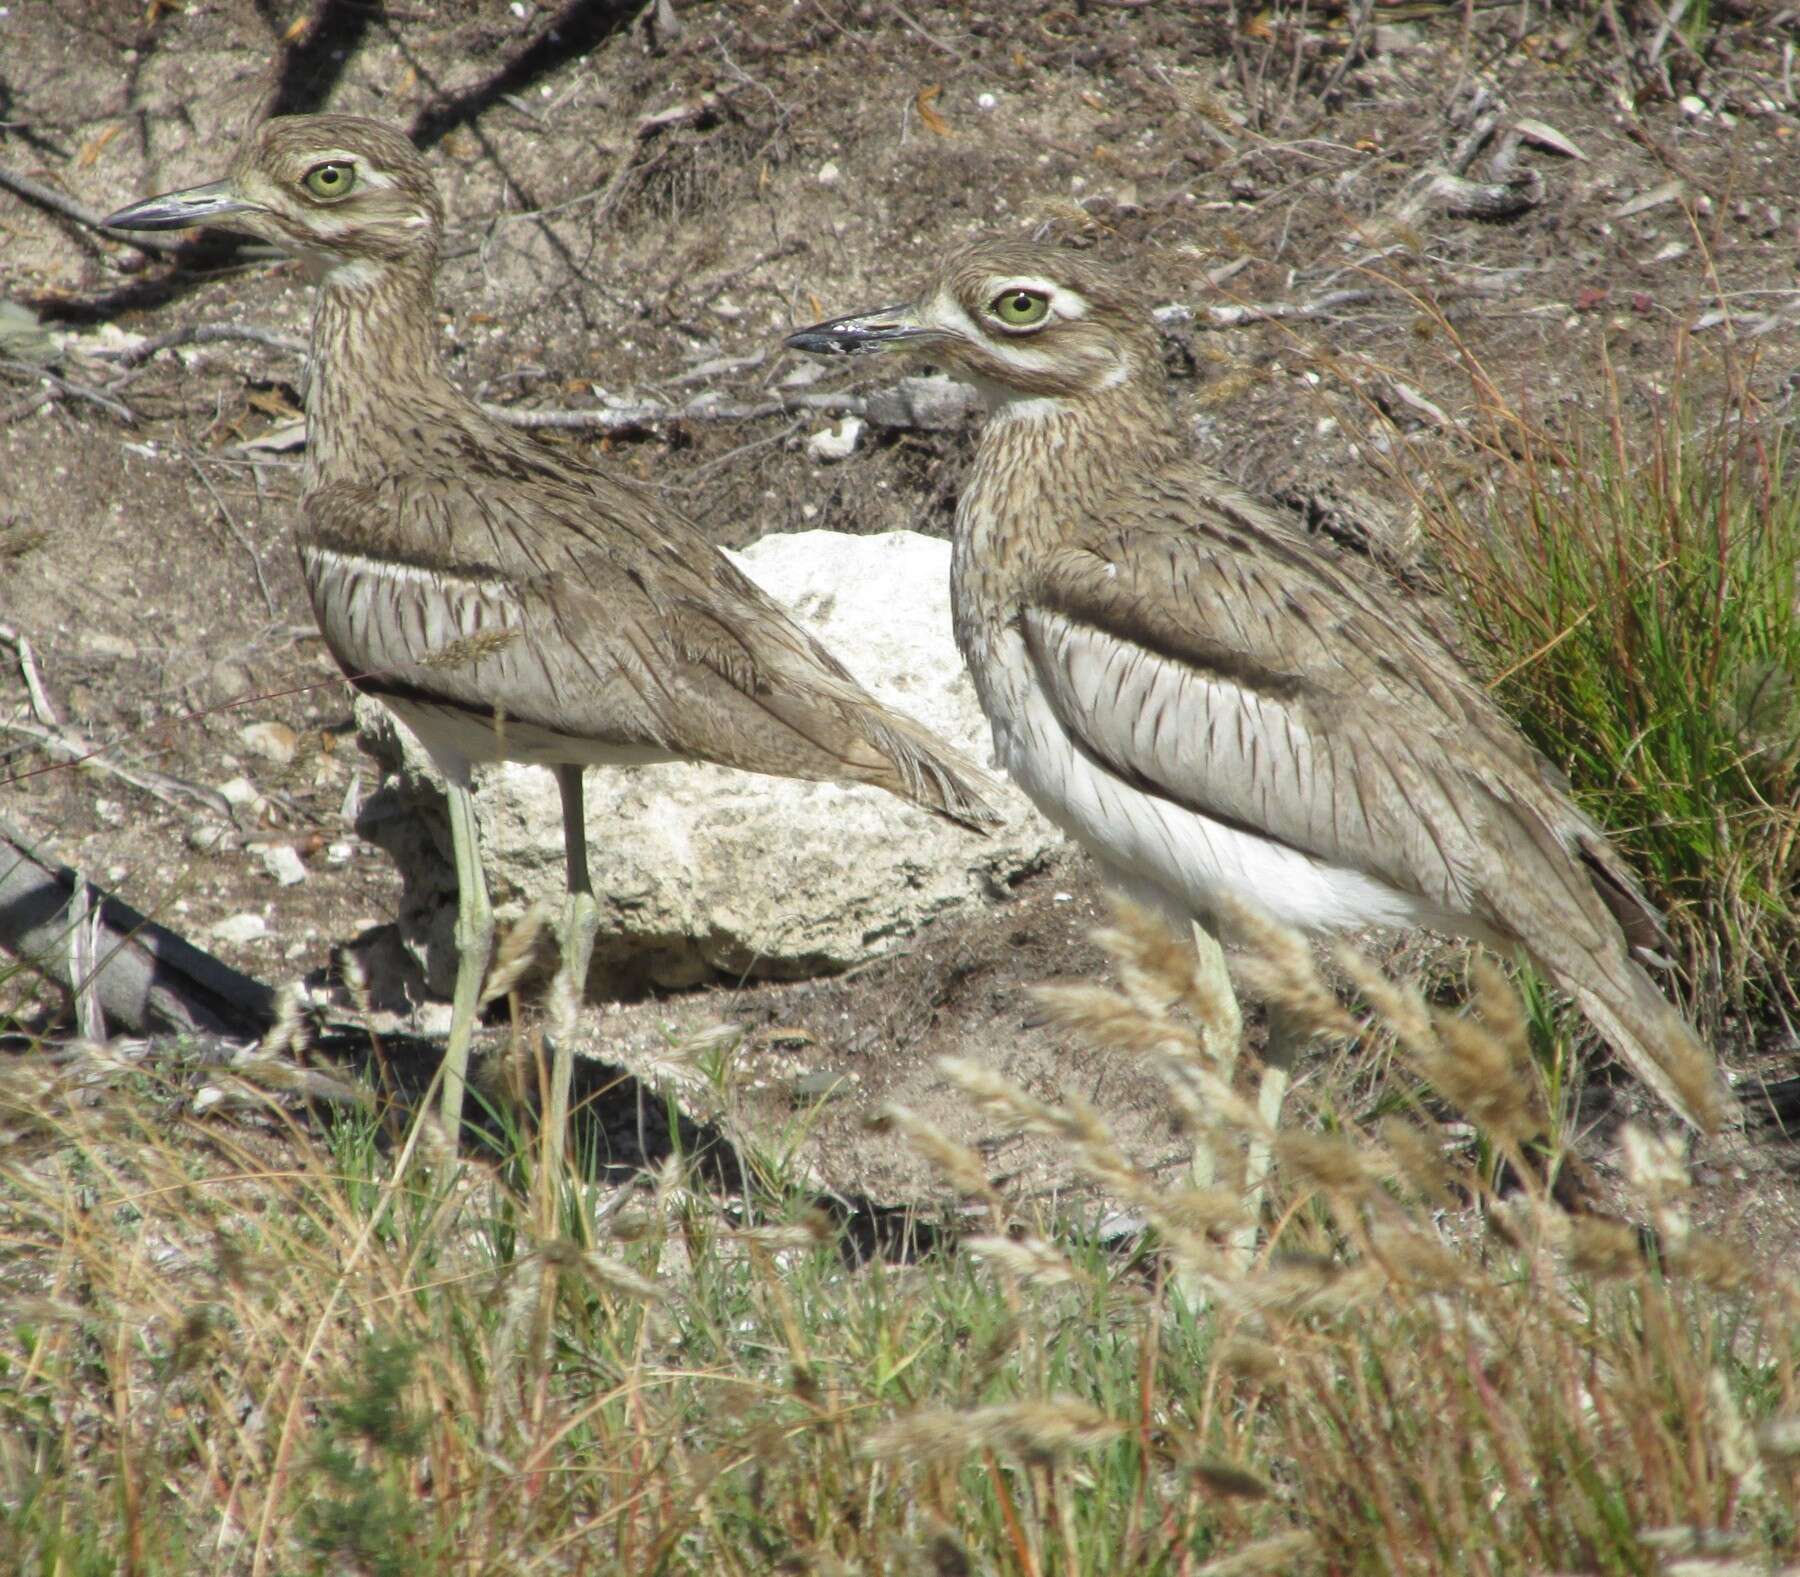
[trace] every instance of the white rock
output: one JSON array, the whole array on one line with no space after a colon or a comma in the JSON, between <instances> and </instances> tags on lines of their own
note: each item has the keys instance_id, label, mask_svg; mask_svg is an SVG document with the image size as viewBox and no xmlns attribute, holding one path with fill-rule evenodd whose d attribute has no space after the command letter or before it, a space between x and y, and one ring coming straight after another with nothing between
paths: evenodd
<instances>
[{"instance_id":1,"label":"white rock","mask_svg":"<svg viewBox=\"0 0 1800 1577\"><path fill-rule=\"evenodd\" d=\"M890 949L942 914L1002 897L1019 876L1041 865L1062 839L1009 783L996 779L991 799L1006 821L988 837L968 833L877 789L797 782L699 765L675 764L630 770L594 769L585 774L590 866L601 913L594 970L617 985L689 986L715 976L793 978L835 971ZM734 558L838 657L874 695L915 718L979 764L989 760L992 739L951 636L948 543L909 532L864 536L814 531L766 537ZM441 791L421 748L377 703L359 699L356 712L366 746L399 772L368 805L360 831L396 857L404 880L400 928L409 950L422 957L433 989L447 994L454 978L455 884ZM526 764L504 763L477 772L476 798L492 895L501 931L537 897L560 899L565 881L559 803L553 774Z\"/></svg>"},{"instance_id":2,"label":"white rock","mask_svg":"<svg viewBox=\"0 0 1800 1577\"><path fill-rule=\"evenodd\" d=\"M305 881L307 874L306 867L295 849L290 844L280 843L266 846L261 850L261 860L268 874L282 886L296 885Z\"/></svg>"},{"instance_id":3,"label":"white rock","mask_svg":"<svg viewBox=\"0 0 1800 1577\"><path fill-rule=\"evenodd\" d=\"M249 723L239 730L239 738L246 748L268 760L284 766L292 762L296 753L298 738L293 729L275 720Z\"/></svg>"},{"instance_id":4,"label":"white rock","mask_svg":"<svg viewBox=\"0 0 1800 1577\"><path fill-rule=\"evenodd\" d=\"M986 112L994 110L998 104L998 98L991 92L983 92L977 96L976 103L979 110Z\"/></svg>"},{"instance_id":5,"label":"white rock","mask_svg":"<svg viewBox=\"0 0 1800 1577\"><path fill-rule=\"evenodd\" d=\"M815 433L808 438L806 446L809 457L816 461L829 463L847 459L855 450L866 424L861 418L850 416L841 419L831 427Z\"/></svg>"},{"instance_id":6,"label":"white rock","mask_svg":"<svg viewBox=\"0 0 1800 1577\"><path fill-rule=\"evenodd\" d=\"M821 186L830 187L837 185L841 178L841 173L838 165L832 161L826 161L817 172L817 181Z\"/></svg>"},{"instance_id":7,"label":"white rock","mask_svg":"<svg viewBox=\"0 0 1800 1577\"><path fill-rule=\"evenodd\" d=\"M255 808L260 806L263 797L247 777L238 776L218 785L218 793L232 808Z\"/></svg>"},{"instance_id":8,"label":"white rock","mask_svg":"<svg viewBox=\"0 0 1800 1577\"><path fill-rule=\"evenodd\" d=\"M216 922L210 929L210 935L220 942L242 945L263 938L267 933L267 924L263 916L254 912L242 912Z\"/></svg>"}]
</instances>

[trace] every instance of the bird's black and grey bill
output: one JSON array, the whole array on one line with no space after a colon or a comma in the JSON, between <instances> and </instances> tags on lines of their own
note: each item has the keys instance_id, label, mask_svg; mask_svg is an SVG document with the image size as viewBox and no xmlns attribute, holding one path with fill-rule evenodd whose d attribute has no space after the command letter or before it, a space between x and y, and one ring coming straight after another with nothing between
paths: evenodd
<instances>
[{"instance_id":1,"label":"bird's black and grey bill","mask_svg":"<svg viewBox=\"0 0 1800 1577\"><path fill-rule=\"evenodd\" d=\"M228 179L148 198L109 215L101 223L107 229L151 231L179 229L226 222L232 215L255 211L257 206L236 196Z\"/></svg>"},{"instance_id":2,"label":"bird's black and grey bill","mask_svg":"<svg viewBox=\"0 0 1800 1577\"><path fill-rule=\"evenodd\" d=\"M786 337L786 345L797 350L824 355L862 354L884 350L919 337L925 332L913 319L912 309L905 305L858 314L824 322L795 332Z\"/></svg>"}]
</instances>

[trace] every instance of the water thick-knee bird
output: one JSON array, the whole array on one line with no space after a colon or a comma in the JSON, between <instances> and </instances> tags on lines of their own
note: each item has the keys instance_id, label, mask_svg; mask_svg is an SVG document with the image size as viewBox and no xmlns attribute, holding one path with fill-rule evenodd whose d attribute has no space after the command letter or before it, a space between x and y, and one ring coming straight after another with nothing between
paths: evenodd
<instances>
[{"instance_id":1,"label":"water thick-knee bird","mask_svg":"<svg viewBox=\"0 0 1800 1577\"><path fill-rule=\"evenodd\" d=\"M457 971L442 1100L453 1142L459 1130L469 1045L493 933L470 787L471 764L511 758L554 768L561 793L569 898L562 930L562 963L580 999L597 919L586 862L582 769L687 758L779 776L875 785L972 829L996 820L981 796L985 776L919 725L883 706L681 516L649 492L498 425L447 379L433 300L445 215L427 166L404 134L369 118L326 115L271 118L246 138L223 181L138 202L105 220L114 229L168 229L210 224L248 233L301 255L318 283L307 390L300 565L325 642L353 686L384 701L419 737L445 777L458 882ZM557 1044L548 1119L554 1156L560 1156L573 1048Z\"/></svg>"},{"instance_id":2,"label":"water thick-knee bird","mask_svg":"<svg viewBox=\"0 0 1800 1577\"><path fill-rule=\"evenodd\" d=\"M1637 1076L1688 1122L1710 1129L1722 1114L1714 1061L1641 965L1666 942L1661 919L1602 830L1572 802L1559 776L1440 642L1391 595L1329 559L1291 522L1195 458L1173 412L1149 306L1122 273L1069 249L992 239L952 252L910 303L835 319L789 335L788 345L819 354L912 350L978 386L990 409L955 516L952 589L956 634L1005 767L1047 816L1087 848L1116 883L1203 922L1227 899L1311 932L1372 925L1425 927L1530 955L1578 1004Z\"/></svg>"}]
</instances>

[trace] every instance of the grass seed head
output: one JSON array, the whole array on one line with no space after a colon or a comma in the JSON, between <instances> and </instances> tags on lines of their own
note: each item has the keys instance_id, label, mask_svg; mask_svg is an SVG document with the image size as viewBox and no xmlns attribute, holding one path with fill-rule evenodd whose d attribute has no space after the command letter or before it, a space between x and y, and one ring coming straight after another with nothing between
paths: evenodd
<instances>
[{"instance_id":1,"label":"grass seed head","mask_svg":"<svg viewBox=\"0 0 1800 1577\"><path fill-rule=\"evenodd\" d=\"M455 639L427 654L421 660L424 666L439 669L452 669L472 666L513 644L522 632L517 629L486 631Z\"/></svg>"},{"instance_id":2,"label":"grass seed head","mask_svg":"<svg viewBox=\"0 0 1800 1577\"><path fill-rule=\"evenodd\" d=\"M537 961L540 940L553 923L553 907L549 900L540 898L529 905L501 939L480 998L482 1005L507 996Z\"/></svg>"},{"instance_id":3,"label":"grass seed head","mask_svg":"<svg viewBox=\"0 0 1800 1577\"><path fill-rule=\"evenodd\" d=\"M1222 1343L1217 1350L1217 1363L1223 1371L1265 1388L1280 1384L1286 1372L1286 1357L1278 1347L1255 1339L1239 1336Z\"/></svg>"},{"instance_id":4,"label":"grass seed head","mask_svg":"<svg viewBox=\"0 0 1800 1577\"><path fill-rule=\"evenodd\" d=\"M1051 1462L1075 1452L1100 1447L1124 1432L1125 1427L1090 1405L1075 1398L1057 1397L1046 1400L1002 1403L960 1411L922 1408L870 1433L863 1444L863 1454L873 1458L928 1462L988 1449L1031 1462Z\"/></svg>"},{"instance_id":5,"label":"grass seed head","mask_svg":"<svg viewBox=\"0 0 1800 1577\"><path fill-rule=\"evenodd\" d=\"M1647 1269L1640 1232L1625 1222L1593 1216L1575 1216L1567 1219L1565 1250L1570 1268L1580 1275L1607 1281L1631 1280L1641 1277Z\"/></svg>"},{"instance_id":6,"label":"grass seed head","mask_svg":"<svg viewBox=\"0 0 1800 1577\"><path fill-rule=\"evenodd\" d=\"M1340 1135L1292 1129L1277 1133L1273 1147L1276 1163L1285 1177L1295 1185L1332 1196L1360 1199L1379 1184L1380 1172L1371 1153Z\"/></svg>"},{"instance_id":7,"label":"grass seed head","mask_svg":"<svg viewBox=\"0 0 1800 1577\"><path fill-rule=\"evenodd\" d=\"M1019 1085L994 1071L989 1065L977 1059L960 1057L941 1057L935 1065L945 1078L971 1098L979 1108L1004 1117L1023 1131L1036 1132L1058 1137L1066 1136L1068 1125L1063 1113L1030 1095Z\"/></svg>"},{"instance_id":8,"label":"grass seed head","mask_svg":"<svg viewBox=\"0 0 1800 1577\"><path fill-rule=\"evenodd\" d=\"M1221 1498L1260 1500L1269 1498L1273 1492L1272 1484L1260 1475L1236 1463L1217 1458L1207 1458L1191 1463L1188 1469L1204 1489Z\"/></svg>"},{"instance_id":9,"label":"grass seed head","mask_svg":"<svg viewBox=\"0 0 1800 1577\"><path fill-rule=\"evenodd\" d=\"M1309 1532L1289 1531L1245 1545L1211 1560L1194 1570L1194 1577L1296 1577L1316 1564L1317 1542Z\"/></svg>"},{"instance_id":10,"label":"grass seed head","mask_svg":"<svg viewBox=\"0 0 1800 1577\"><path fill-rule=\"evenodd\" d=\"M1418 1069L1435 1089L1480 1127L1502 1142L1523 1143L1546 1131L1548 1121L1539 1100L1537 1079L1522 1042L1510 1043L1469 1017L1439 1013L1437 1017L1436 1049L1417 1058Z\"/></svg>"},{"instance_id":11,"label":"grass seed head","mask_svg":"<svg viewBox=\"0 0 1800 1577\"><path fill-rule=\"evenodd\" d=\"M1310 942L1298 931L1278 924L1259 909L1230 900L1221 907L1221 919L1229 933L1243 943L1246 951L1236 962L1236 972L1254 996L1264 1001L1301 1035L1353 1036L1358 1027L1316 967Z\"/></svg>"},{"instance_id":12,"label":"grass seed head","mask_svg":"<svg viewBox=\"0 0 1800 1577\"><path fill-rule=\"evenodd\" d=\"M1393 1171L1408 1188L1423 1201L1437 1208L1450 1209L1457 1203L1454 1169L1446 1159L1442 1143L1413 1122L1399 1117L1389 1117L1381 1123L1378 1131L1381 1146L1392 1163Z\"/></svg>"},{"instance_id":13,"label":"grass seed head","mask_svg":"<svg viewBox=\"0 0 1800 1577\"><path fill-rule=\"evenodd\" d=\"M880 1106L870 1119L870 1126L879 1130L895 1130L905 1138L911 1148L951 1182L962 1195L993 1199L996 1195L985 1163L977 1152L952 1139L931 1123L903 1105L890 1102Z\"/></svg>"},{"instance_id":14,"label":"grass seed head","mask_svg":"<svg viewBox=\"0 0 1800 1577\"><path fill-rule=\"evenodd\" d=\"M1382 1021L1392 1029L1401 1045L1415 1056L1432 1055L1437 1050L1431 1010L1415 984L1397 984L1391 980L1364 955L1346 944L1340 944L1333 949L1333 958Z\"/></svg>"},{"instance_id":15,"label":"grass seed head","mask_svg":"<svg viewBox=\"0 0 1800 1577\"><path fill-rule=\"evenodd\" d=\"M962 1246L973 1255L996 1266L1024 1282L1050 1286L1085 1280L1064 1253L1043 1239L1028 1235L1016 1238L989 1235L964 1239Z\"/></svg>"}]
</instances>

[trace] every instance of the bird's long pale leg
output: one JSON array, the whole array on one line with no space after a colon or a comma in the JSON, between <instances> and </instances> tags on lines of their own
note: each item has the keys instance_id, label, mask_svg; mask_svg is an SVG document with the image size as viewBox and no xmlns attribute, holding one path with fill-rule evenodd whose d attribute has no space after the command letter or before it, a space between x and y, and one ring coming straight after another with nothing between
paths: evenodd
<instances>
[{"instance_id":1,"label":"bird's long pale leg","mask_svg":"<svg viewBox=\"0 0 1800 1577\"><path fill-rule=\"evenodd\" d=\"M443 1066L442 1114L453 1156L459 1144L469 1056L480 990L491 954L494 923L480 857L479 830L470 786L452 781L446 786L458 891L458 910L454 936L459 957L451 1024Z\"/></svg>"},{"instance_id":2,"label":"bird's long pale leg","mask_svg":"<svg viewBox=\"0 0 1800 1577\"><path fill-rule=\"evenodd\" d=\"M599 914L592 890L587 858L582 767L565 763L556 768L564 823L568 894L561 937L559 977L552 987L552 1000L570 1003L570 1020L558 1026L553 1049L550 1096L546 1120L546 1175L553 1179L561 1175L573 1074L574 1015L583 1000Z\"/></svg>"},{"instance_id":3,"label":"bird's long pale leg","mask_svg":"<svg viewBox=\"0 0 1800 1577\"><path fill-rule=\"evenodd\" d=\"M1267 1036L1262 1056L1263 1068L1258 1087L1257 1109L1267 1131L1252 1138L1246 1157L1245 1196L1253 1215L1259 1213L1271 1165L1272 1137L1279 1129L1280 1112L1296 1060L1309 1037L1303 1026L1281 1007L1271 1002L1267 1008Z\"/></svg>"},{"instance_id":4,"label":"bird's long pale leg","mask_svg":"<svg viewBox=\"0 0 1800 1577\"><path fill-rule=\"evenodd\" d=\"M1227 1020L1233 1032L1222 1035L1217 1050L1216 1073L1227 1085L1231 1081L1241 1038L1241 1016L1221 945L1197 920L1190 924L1196 952L1196 985L1219 1003L1221 1019ZM1191 1178L1196 1189L1207 1190L1218 1185L1218 1154L1206 1136L1197 1134L1191 1164Z\"/></svg>"},{"instance_id":5,"label":"bird's long pale leg","mask_svg":"<svg viewBox=\"0 0 1800 1577\"><path fill-rule=\"evenodd\" d=\"M1254 1254L1257 1225L1271 1163L1273 1133L1278 1132L1280 1112L1291 1077L1293 1064L1308 1038L1302 1026L1277 1005L1268 1006L1268 1033L1262 1059L1263 1069L1258 1086L1257 1109L1266 1131L1250 1134L1246 1148L1243 1197L1252 1222L1233 1236L1232 1247L1240 1268L1247 1268ZM1225 1004L1228 1017L1237 1018L1236 998L1219 942L1196 921L1191 928L1197 955L1197 979ZM1190 1169L1195 1188L1208 1189L1218 1185L1218 1158L1213 1146L1197 1137ZM1234 1033L1222 1037L1217 1072L1229 1083L1240 1038Z\"/></svg>"}]
</instances>

